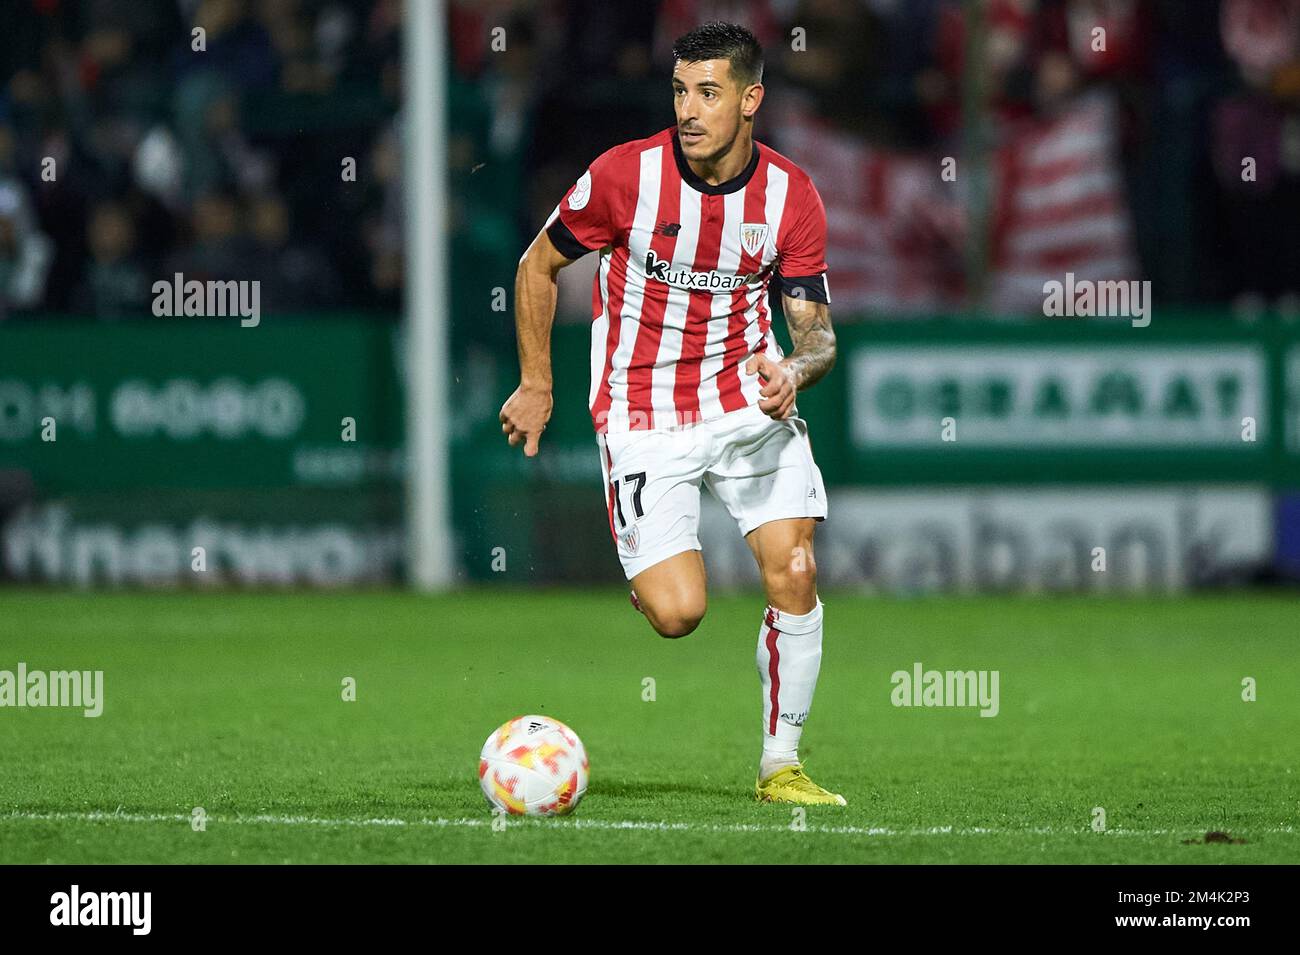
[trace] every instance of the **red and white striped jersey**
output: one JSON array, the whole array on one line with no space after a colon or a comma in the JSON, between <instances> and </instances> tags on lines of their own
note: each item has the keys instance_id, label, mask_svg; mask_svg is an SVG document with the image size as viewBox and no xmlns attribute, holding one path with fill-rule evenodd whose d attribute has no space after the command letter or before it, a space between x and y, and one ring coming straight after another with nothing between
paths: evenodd
<instances>
[{"instance_id":1,"label":"red and white striped jersey","mask_svg":"<svg viewBox=\"0 0 1300 955\"><path fill-rule=\"evenodd\" d=\"M714 186L705 182L688 167L672 127L651 137L614 147L595 160L562 200L547 222L547 233L559 251L571 260L599 248L600 264L594 283L589 405L597 432L657 429L706 420L758 403L760 382L742 368L749 357L760 351L777 360L783 355L769 327L768 284L775 274L781 292L829 303L825 256L826 218L821 199L808 176L789 159L756 142L747 168L739 176Z\"/></svg>"}]
</instances>

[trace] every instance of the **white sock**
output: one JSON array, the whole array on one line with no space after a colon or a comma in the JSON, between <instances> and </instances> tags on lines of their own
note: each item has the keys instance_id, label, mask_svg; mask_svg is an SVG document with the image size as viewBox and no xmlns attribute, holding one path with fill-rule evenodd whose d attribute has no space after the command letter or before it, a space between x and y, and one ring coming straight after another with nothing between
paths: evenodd
<instances>
[{"instance_id":1,"label":"white sock","mask_svg":"<svg viewBox=\"0 0 1300 955\"><path fill-rule=\"evenodd\" d=\"M759 636L756 662L763 688L763 750L759 773L761 779L780 769L798 763L798 742L813 699L822 653L822 604L819 599L814 609L803 615L787 614L769 606Z\"/></svg>"}]
</instances>

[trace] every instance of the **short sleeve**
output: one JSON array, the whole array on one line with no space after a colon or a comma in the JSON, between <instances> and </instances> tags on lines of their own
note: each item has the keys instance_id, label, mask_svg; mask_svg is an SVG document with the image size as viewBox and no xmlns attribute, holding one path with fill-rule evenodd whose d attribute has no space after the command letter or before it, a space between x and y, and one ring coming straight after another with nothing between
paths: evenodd
<instances>
[{"instance_id":1,"label":"short sleeve","mask_svg":"<svg viewBox=\"0 0 1300 955\"><path fill-rule=\"evenodd\" d=\"M828 304L830 299L826 271L827 218L821 198L811 181L805 180L806 187L791 197L794 217L778 245L779 260L778 267L779 287L783 294Z\"/></svg>"},{"instance_id":2,"label":"short sleeve","mask_svg":"<svg viewBox=\"0 0 1300 955\"><path fill-rule=\"evenodd\" d=\"M609 152L596 159L565 194L547 224L547 233L554 245L566 258L575 259L612 243L619 233L619 213L621 206L616 164Z\"/></svg>"}]
</instances>

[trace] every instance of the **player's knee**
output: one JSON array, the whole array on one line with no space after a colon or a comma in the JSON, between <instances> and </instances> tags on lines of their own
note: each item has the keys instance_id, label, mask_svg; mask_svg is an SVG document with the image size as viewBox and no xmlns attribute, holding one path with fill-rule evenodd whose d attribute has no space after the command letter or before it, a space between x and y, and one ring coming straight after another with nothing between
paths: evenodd
<instances>
[{"instance_id":1,"label":"player's knee","mask_svg":"<svg viewBox=\"0 0 1300 955\"><path fill-rule=\"evenodd\" d=\"M765 589L770 596L780 598L793 603L806 603L815 602L817 587L816 567L810 553L806 560L783 565L764 567L763 574Z\"/></svg>"},{"instance_id":2,"label":"player's knee","mask_svg":"<svg viewBox=\"0 0 1300 955\"><path fill-rule=\"evenodd\" d=\"M674 605L654 614L648 615L655 630L663 637L673 639L680 638L688 635L697 629L705 614L705 606L703 601L690 601Z\"/></svg>"}]
</instances>

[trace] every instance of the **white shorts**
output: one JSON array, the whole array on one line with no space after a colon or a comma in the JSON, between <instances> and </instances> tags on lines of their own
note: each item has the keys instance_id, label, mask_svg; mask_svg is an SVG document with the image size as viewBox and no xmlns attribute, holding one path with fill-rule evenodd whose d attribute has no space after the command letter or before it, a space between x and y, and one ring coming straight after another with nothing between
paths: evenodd
<instances>
[{"instance_id":1,"label":"white shorts","mask_svg":"<svg viewBox=\"0 0 1300 955\"><path fill-rule=\"evenodd\" d=\"M700 487L703 482L737 522L742 536L771 520L807 517L825 519L828 504L821 474L813 459L805 421L796 417L777 422L754 405L713 419L676 428L598 434L610 527L628 580L662 560L687 550L699 550Z\"/></svg>"}]
</instances>

